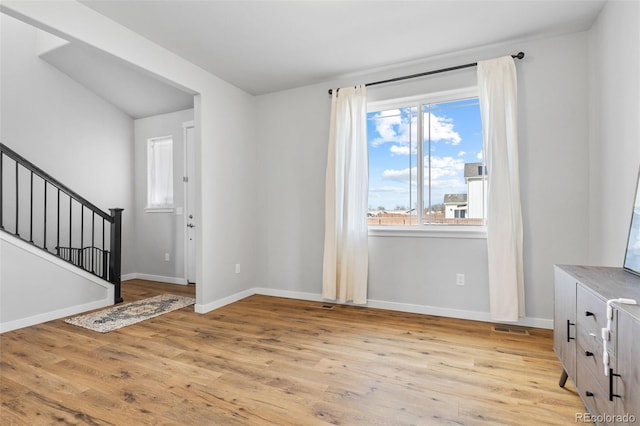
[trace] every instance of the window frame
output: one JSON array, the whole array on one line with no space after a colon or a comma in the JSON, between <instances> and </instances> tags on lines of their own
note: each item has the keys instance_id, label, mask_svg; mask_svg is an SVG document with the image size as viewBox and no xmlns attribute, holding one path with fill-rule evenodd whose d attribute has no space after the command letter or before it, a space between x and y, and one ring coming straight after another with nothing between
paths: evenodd
<instances>
[{"instance_id":1,"label":"window frame","mask_svg":"<svg viewBox=\"0 0 640 426\"><path fill-rule=\"evenodd\" d=\"M175 201L174 197L175 191L173 179L174 165L174 139L172 134L163 136L148 138L146 146L146 164L147 168L146 183L146 204L144 211L148 213L170 213L174 211ZM155 156L153 144L159 142L163 142L164 141L170 142L170 148L169 170L171 174L170 177L171 203L163 204L152 204L152 181L153 183L152 174L156 171L151 169L157 166L151 161L154 154Z\"/></svg>"},{"instance_id":2,"label":"window frame","mask_svg":"<svg viewBox=\"0 0 640 426\"><path fill-rule=\"evenodd\" d=\"M418 107L419 122L417 126L418 132L417 140L421 141L417 145L419 159L424 157L424 139L422 121L422 112L421 105L456 101L480 97L477 85L462 88L411 96L371 101L367 103L367 114L397 108ZM411 237L444 238L486 239L487 233L486 223L482 225L461 225L423 224L413 225L368 225L369 236L382 237ZM419 202L424 211L424 186L418 192ZM418 169L418 180L424 182L424 163Z\"/></svg>"}]
</instances>

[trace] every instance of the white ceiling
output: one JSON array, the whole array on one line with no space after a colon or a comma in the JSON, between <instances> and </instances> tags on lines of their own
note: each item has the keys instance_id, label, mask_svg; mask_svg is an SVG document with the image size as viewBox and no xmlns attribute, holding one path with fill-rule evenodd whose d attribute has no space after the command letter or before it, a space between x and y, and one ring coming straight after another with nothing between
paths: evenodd
<instances>
[{"instance_id":1,"label":"white ceiling","mask_svg":"<svg viewBox=\"0 0 640 426\"><path fill-rule=\"evenodd\" d=\"M283 1L261 0L79 0L86 6L121 24L251 94L258 95L334 80L356 73L368 72L497 43L571 33L588 29L607 0L497 0L331 1L295 0ZM188 93L114 57L76 42L63 45L46 53L43 58L135 119L193 107L193 93Z\"/></svg>"},{"instance_id":2,"label":"white ceiling","mask_svg":"<svg viewBox=\"0 0 640 426\"><path fill-rule=\"evenodd\" d=\"M421 60L434 56L512 40L536 38L588 30L607 0L434 0L412 1L197 1L175 0L156 1L122 0L83 0L83 4L138 33L251 94L257 95L332 80L349 74Z\"/></svg>"},{"instance_id":3,"label":"white ceiling","mask_svg":"<svg viewBox=\"0 0 640 426\"><path fill-rule=\"evenodd\" d=\"M117 107L126 114L135 119L147 117L193 108L193 93L188 93L178 88L172 86L143 71L112 56L84 44L71 42L64 44L39 56L40 57L101 97Z\"/></svg>"}]
</instances>

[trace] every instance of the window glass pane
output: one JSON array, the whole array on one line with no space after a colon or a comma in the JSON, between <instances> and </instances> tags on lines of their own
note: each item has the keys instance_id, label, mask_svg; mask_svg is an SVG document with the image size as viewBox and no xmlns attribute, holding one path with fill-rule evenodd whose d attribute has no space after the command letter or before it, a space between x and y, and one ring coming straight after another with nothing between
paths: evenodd
<instances>
[{"instance_id":1,"label":"window glass pane","mask_svg":"<svg viewBox=\"0 0 640 426\"><path fill-rule=\"evenodd\" d=\"M369 203L368 224L373 225L414 225L418 224L481 225L486 224L486 204L487 174L482 151L482 130L478 98L469 93L462 95L458 93L446 99L447 94L438 94L417 98L389 102L386 107L380 108L380 104L372 106L373 110L368 114L369 186ZM437 102L429 102L429 97Z\"/></svg>"},{"instance_id":2,"label":"window glass pane","mask_svg":"<svg viewBox=\"0 0 640 426\"><path fill-rule=\"evenodd\" d=\"M407 107L368 113L369 185L369 224L395 225L416 224L416 214L418 187L417 173L418 169L417 136L417 107Z\"/></svg>"},{"instance_id":3,"label":"window glass pane","mask_svg":"<svg viewBox=\"0 0 640 426\"><path fill-rule=\"evenodd\" d=\"M483 159L482 144L482 129L478 98L422 105L424 140L424 223L435 224L471 224L480 225L484 224L486 215L485 198L487 182Z\"/></svg>"},{"instance_id":4,"label":"window glass pane","mask_svg":"<svg viewBox=\"0 0 640 426\"><path fill-rule=\"evenodd\" d=\"M148 179L148 202L147 206L151 208L158 207L169 207L173 206L173 155L172 138L148 139L147 153Z\"/></svg>"}]
</instances>

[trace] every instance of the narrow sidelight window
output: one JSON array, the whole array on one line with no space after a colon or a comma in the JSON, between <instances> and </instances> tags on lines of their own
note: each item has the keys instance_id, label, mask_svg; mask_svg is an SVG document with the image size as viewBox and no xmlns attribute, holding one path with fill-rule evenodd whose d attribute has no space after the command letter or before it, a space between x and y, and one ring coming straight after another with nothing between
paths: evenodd
<instances>
[{"instance_id":1,"label":"narrow sidelight window","mask_svg":"<svg viewBox=\"0 0 640 426\"><path fill-rule=\"evenodd\" d=\"M164 209L173 207L173 141L172 136L148 139L147 144L147 209Z\"/></svg>"}]
</instances>

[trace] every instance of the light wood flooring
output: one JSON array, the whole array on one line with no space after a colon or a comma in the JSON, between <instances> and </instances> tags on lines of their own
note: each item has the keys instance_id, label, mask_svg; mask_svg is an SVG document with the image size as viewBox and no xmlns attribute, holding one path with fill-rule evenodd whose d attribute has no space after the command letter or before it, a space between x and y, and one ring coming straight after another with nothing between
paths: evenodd
<instances>
[{"instance_id":1,"label":"light wood flooring","mask_svg":"<svg viewBox=\"0 0 640 426\"><path fill-rule=\"evenodd\" d=\"M410 425L454 424L473 425L575 425L576 414L585 410L571 383L564 389L557 386L561 368L552 348L552 331L529 328L530 336L492 332L492 324L341 305L326 310L321 303L255 295L206 314L195 314L192 306L103 335L58 320L0 335L0 425L82 424L87 425ZM194 286L178 286L135 280L123 283L124 303L163 293L194 295Z\"/></svg>"}]
</instances>

